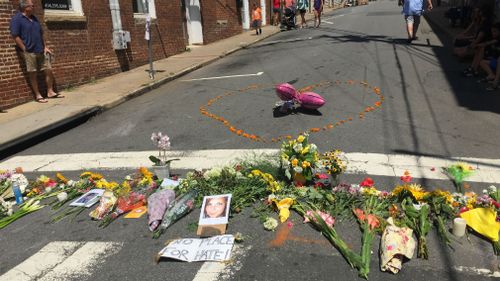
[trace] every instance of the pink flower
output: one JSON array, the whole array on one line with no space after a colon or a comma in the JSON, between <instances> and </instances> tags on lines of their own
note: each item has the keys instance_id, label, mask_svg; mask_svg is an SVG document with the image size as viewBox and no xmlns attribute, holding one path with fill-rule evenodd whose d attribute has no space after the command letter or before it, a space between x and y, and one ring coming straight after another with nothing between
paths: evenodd
<instances>
[{"instance_id":1,"label":"pink flower","mask_svg":"<svg viewBox=\"0 0 500 281\"><path fill-rule=\"evenodd\" d=\"M328 175L323 173L319 174L316 174L316 178L319 179L328 179Z\"/></svg>"},{"instance_id":2,"label":"pink flower","mask_svg":"<svg viewBox=\"0 0 500 281\"><path fill-rule=\"evenodd\" d=\"M364 211L358 208L357 207L354 211L354 212L356 216L360 221L364 221L365 220L365 216Z\"/></svg>"},{"instance_id":3,"label":"pink flower","mask_svg":"<svg viewBox=\"0 0 500 281\"><path fill-rule=\"evenodd\" d=\"M304 217L304 223L310 222L313 221L318 224L318 220L317 222L315 215L319 215L327 225L331 228L333 228L335 221L335 220L330 214L319 211L314 212L309 210L310 211L307 211Z\"/></svg>"},{"instance_id":4,"label":"pink flower","mask_svg":"<svg viewBox=\"0 0 500 281\"><path fill-rule=\"evenodd\" d=\"M364 179L360 184L361 187L373 187L374 185L374 181L370 178L368 177Z\"/></svg>"},{"instance_id":5,"label":"pink flower","mask_svg":"<svg viewBox=\"0 0 500 281\"><path fill-rule=\"evenodd\" d=\"M292 228L293 226L293 224L290 220L287 224L288 229L289 228Z\"/></svg>"},{"instance_id":6,"label":"pink flower","mask_svg":"<svg viewBox=\"0 0 500 281\"><path fill-rule=\"evenodd\" d=\"M389 245L388 247L387 245L387 250L389 251L393 250L394 246L393 248L393 245Z\"/></svg>"}]
</instances>

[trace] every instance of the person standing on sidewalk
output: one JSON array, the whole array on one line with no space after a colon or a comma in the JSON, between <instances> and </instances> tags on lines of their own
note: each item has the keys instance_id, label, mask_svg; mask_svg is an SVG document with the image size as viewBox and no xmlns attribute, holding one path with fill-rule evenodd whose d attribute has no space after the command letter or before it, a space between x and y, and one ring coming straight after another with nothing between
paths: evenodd
<instances>
[{"instance_id":1,"label":"person standing on sidewalk","mask_svg":"<svg viewBox=\"0 0 500 281\"><path fill-rule=\"evenodd\" d=\"M261 34L262 32L261 26L262 22L261 8L255 3L253 4L252 17L253 27L255 28L256 34L257 35Z\"/></svg>"},{"instance_id":2,"label":"person standing on sidewalk","mask_svg":"<svg viewBox=\"0 0 500 281\"><path fill-rule=\"evenodd\" d=\"M44 40L42 28L38 20L33 14L34 6L32 0L20 0L19 5L20 11L13 16L10 23L10 31L13 39L25 62L31 86L35 96L35 100L40 103L46 103L49 101L42 96L39 90L37 79L37 71L40 70L44 71L47 85L47 98L62 98L65 97L55 92L53 88L54 77L51 68L51 59L52 51L46 45Z\"/></svg>"},{"instance_id":3,"label":"person standing on sidewalk","mask_svg":"<svg viewBox=\"0 0 500 281\"><path fill-rule=\"evenodd\" d=\"M427 10L431 11L433 7L432 4L432 0L405 0L403 4L403 11L408 37L407 42L410 43L417 38L416 35L420 22L420 18L423 13L425 9L424 5L424 1L428 2L427 3Z\"/></svg>"},{"instance_id":4,"label":"person standing on sidewalk","mask_svg":"<svg viewBox=\"0 0 500 281\"><path fill-rule=\"evenodd\" d=\"M320 26L321 22L321 16L323 9L324 4L324 0L314 0L314 12L315 18L314 22L314 27L317 28Z\"/></svg>"},{"instance_id":5,"label":"person standing on sidewalk","mask_svg":"<svg viewBox=\"0 0 500 281\"><path fill-rule=\"evenodd\" d=\"M298 0L297 3L297 9L300 14L301 18L301 23L300 27L302 28L307 27L305 16L307 9L309 9L309 0Z\"/></svg>"}]
</instances>

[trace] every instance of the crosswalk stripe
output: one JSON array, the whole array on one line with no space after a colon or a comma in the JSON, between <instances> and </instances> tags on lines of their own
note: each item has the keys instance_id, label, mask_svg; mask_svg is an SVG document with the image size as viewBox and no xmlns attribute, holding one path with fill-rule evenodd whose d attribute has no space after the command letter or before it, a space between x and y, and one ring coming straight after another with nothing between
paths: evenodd
<instances>
[{"instance_id":1,"label":"crosswalk stripe","mask_svg":"<svg viewBox=\"0 0 500 281\"><path fill-rule=\"evenodd\" d=\"M346 174L361 174L398 177L409 171L414 178L439 179L447 179L446 175L442 173L441 168L448 166L458 161L465 162L474 168L476 172L467 180L475 182L500 183L500 159L495 159L464 157L441 157L419 156L397 154L363 153L352 152L345 154L348 167ZM13 169L21 166L25 172L42 172L117 169L132 169L143 166L147 167L152 165L148 157L157 153L156 151L133 151L129 152L111 152L89 153L59 154L16 156L0 163L0 169ZM233 163L238 159L244 159L250 157L262 157L270 159L276 158L279 153L278 149L217 149L213 150L201 150L167 151L167 158L180 158L180 161L172 161L172 169L189 170L198 168L207 169L217 166L221 166Z\"/></svg>"},{"instance_id":2,"label":"crosswalk stripe","mask_svg":"<svg viewBox=\"0 0 500 281\"><path fill-rule=\"evenodd\" d=\"M116 253L122 248L123 244L116 242L82 242L57 241L48 243L46 246L23 262L7 272L0 277L0 281L30 281L34 280L45 281L51 281L68 280L72 279L79 280L86 276L90 276L94 270L110 256Z\"/></svg>"}]
</instances>

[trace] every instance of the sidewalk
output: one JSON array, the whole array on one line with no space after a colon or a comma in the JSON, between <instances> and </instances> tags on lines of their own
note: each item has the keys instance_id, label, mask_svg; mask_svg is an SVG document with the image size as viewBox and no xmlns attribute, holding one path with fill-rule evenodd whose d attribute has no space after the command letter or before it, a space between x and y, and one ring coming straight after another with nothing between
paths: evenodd
<instances>
[{"instance_id":1,"label":"sidewalk","mask_svg":"<svg viewBox=\"0 0 500 281\"><path fill-rule=\"evenodd\" d=\"M155 79L151 80L148 75L149 64L137 68L101 79L95 82L59 92L67 97L60 99L50 99L49 103L43 104L35 102L29 102L1 112L0 114L0 156L10 148L83 118L92 116L97 113L114 107L132 98L146 93L166 83L215 61L247 46L265 39L281 31L275 26L267 25L262 28L262 35L256 36L253 30L244 32L235 36L206 45L192 47L189 51L154 62L154 69L162 72L155 72ZM325 12L331 12L339 7L325 8ZM314 17L308 13L307 18Z\"/></svg>"},{"instance_id":2,"label":"sidewalk","mask_svg":"<svg viewBox=\"0 0 500 281\"><path fill-rule=\"evenodd\" d=\"M60 99L50 99L49 103L43 104L35 102L29 102L7 110L0 113L0 153L16 145L42 134L70 123L76 120L116 106L132 98L148 92L185 74L200 68L249 45L258 42L279 32L279 28L272 26L264 26L262 35L258 36L252 31L246 31L238 35L206 45L192 47L189 51L154 62L154 69L162 72L155 72L155 79L151 80L148 75L149 64L137 68L101 79L93 83L89 83L72 89L69 89L59 92L67 97Z\"/></svg>"}]
</instances>

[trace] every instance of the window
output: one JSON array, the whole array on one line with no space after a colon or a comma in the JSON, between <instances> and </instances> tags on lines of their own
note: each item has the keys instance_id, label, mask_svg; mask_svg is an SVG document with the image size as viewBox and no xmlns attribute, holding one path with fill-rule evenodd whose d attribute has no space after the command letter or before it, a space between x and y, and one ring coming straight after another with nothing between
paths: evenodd
<instances>
[{"instance_id":1,"label":"window","mask_svg":"<svg viewBox=\"0 0 500 281\"><path fill-rule=\"evenodd\" d=\"M149 5L149 9L151 18L156 18L156 13L155 4L154 0L132 0L133 7L134 17L145 17L147 12L146 5L147 1Z\"/></svg>"},{"instance_id":2,"label":"window","mask_svg":"<svg viewBox=\"0 0 500 281\"><path fill-rule=\"evenodd\" d=\"M81 3L81 0L43 0L42 5L46 14L54 14L74 16L83 16L83 11Z\"/></svg>"}]
</instances>

